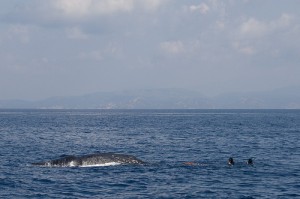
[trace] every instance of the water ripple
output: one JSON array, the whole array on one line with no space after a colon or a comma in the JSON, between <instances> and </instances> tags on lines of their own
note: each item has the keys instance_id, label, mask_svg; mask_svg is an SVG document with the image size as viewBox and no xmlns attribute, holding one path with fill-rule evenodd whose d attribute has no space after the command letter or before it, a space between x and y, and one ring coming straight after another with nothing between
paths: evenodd
<instances>
[{"instance_id":1,"label":"water ripple","mask_svg":"<svg viewBox=\"0 0 300 199\"><path fill-rule=\"evenodd\" d=\"M22 110L6 111L0 110L0 132L1 136L0 149L0 198L246 198L285 198L300 197L299 191L300 163L299 142L300 124L300 111L270 110L212 110L122 110L118 111L94 110ZM81 155L98 152L128 153L148 162L143 166L122 165L118 166L100 167L49 168L33 166L29 163L58 158L62 155ZM230 156L234 157L236 164L231 167L227 165L227 160ZM245 165L245 161L250 157L254 158L254 166Z\"/></svg>"}]
</instances>

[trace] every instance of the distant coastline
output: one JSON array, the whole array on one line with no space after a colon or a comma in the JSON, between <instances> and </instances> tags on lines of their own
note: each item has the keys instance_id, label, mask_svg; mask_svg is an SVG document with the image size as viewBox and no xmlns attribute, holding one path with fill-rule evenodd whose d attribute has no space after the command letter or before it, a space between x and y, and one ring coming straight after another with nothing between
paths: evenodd
<instances>
[{"instance_id":1,"label":"distant coastline","mask_svg":"<svg viewBox=\"0 0 300 199\"><path fill-rule=\"evenodd\" d=\"M155 89L135 90L116 92L101 92L85 95L69 97L53 97L42 100L33 101L19 100L0 100L0 109L300 109L300 89L292 87L264 92L238 93L227 93L213 97L207 97L196 91L181 89Z\"/></svg>"}]
</instances>

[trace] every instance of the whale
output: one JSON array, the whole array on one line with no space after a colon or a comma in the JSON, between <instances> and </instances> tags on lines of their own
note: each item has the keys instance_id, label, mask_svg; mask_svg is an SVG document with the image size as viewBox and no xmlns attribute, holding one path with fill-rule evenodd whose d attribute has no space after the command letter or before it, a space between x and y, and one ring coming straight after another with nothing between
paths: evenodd
<instances>
[{"instance_id":1,"label":"whale","mask_svg":"<svg viewBox=\"0 0 300 199\"><path fill-rule=\"evenodd\" d=\"M62 157L57 159L40 162L33 163L31 164L37 166L54 167L83 167L104 166L116 165L125 164L129 164L140 165L146 163L132 155L121 154L113 153L93 153L95 154L91 154L79 156L72 156L74 155Z\"/></svg>"}]
</instances>

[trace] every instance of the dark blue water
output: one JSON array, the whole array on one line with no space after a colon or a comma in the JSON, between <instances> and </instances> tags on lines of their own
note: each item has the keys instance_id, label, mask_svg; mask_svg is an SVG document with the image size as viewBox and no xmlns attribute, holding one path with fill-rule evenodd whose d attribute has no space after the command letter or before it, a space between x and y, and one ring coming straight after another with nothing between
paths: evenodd
<instances>
[{"instance_id":1,"label":"dark blue water","mask_svg":"<svg viewBox=\"0 0 300 199\"><path fill-rule=\"evenodd\" d=\"M109 110L0 110L0 198L285 198L300 197L300 110ZM33 166L29 163L58 158L62 155L80 155L89 154L96 152L114 152L134 155L150 164L146 165L126 165L82 168L78 167L54 168ZM227 160L231 155L237 163L233 166L227 166ZM250 157L254 157L254 166L245 165L245 161ZM184 165L184 161L194 161L199 164L192 166Z\"/></svg>"}]
</instances>

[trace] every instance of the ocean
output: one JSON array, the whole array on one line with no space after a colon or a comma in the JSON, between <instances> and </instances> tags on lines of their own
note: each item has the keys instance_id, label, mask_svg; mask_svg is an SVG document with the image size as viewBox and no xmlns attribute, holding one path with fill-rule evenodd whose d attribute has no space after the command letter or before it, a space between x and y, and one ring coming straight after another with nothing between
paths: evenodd
<instances>
[{"instance_id":1,"label":"ocean","mask_svg":"<svg viewBox=\"0 0 300 199\"><path fill-rule=\"evenodd\" d=\"M300 110L0 110L0 198L157 198L300 198ZM122 165L79 167L47 167L35 166L30 163L54 159L64 156L93 154L100 152L110 152L133 155L147 163L143 165ZM230 166L226 163L229 157L233 157L236 165ZM246 165L246 159L253 158L254 165Z\"/></svg>"}]
</instances>

